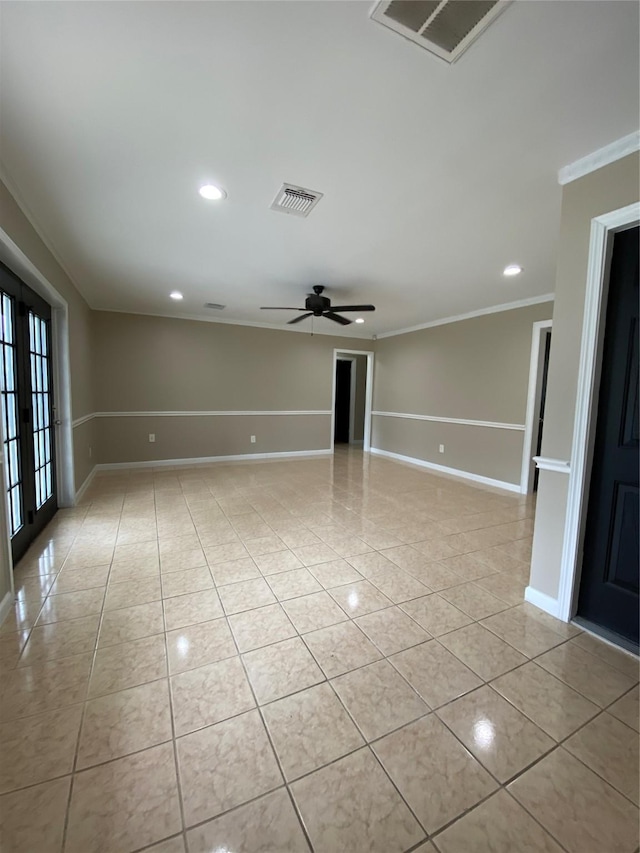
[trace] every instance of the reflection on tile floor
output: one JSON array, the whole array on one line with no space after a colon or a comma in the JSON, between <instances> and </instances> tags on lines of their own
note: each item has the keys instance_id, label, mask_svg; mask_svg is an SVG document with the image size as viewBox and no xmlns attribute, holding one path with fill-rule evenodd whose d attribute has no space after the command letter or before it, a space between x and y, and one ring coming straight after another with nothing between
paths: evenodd
<instances>
[{"instance_id":1,"label":"reflection on tile floor","mask_svg":"<svg viewBox=\"0 0 640 853\"><path fill-rule=\"evenodd\" d=\"M253 853L404 853L634 853L638 847L638 665L635 659L523 603L530 556L533 505L523 497L467 484L357 452L341 450L334 457L107 473L97 476L77 509L61 511L15 570L17 604L0 629L0 746L0 847L4 853L209 853L214 850Z\"/></svg>"}]
</instances>

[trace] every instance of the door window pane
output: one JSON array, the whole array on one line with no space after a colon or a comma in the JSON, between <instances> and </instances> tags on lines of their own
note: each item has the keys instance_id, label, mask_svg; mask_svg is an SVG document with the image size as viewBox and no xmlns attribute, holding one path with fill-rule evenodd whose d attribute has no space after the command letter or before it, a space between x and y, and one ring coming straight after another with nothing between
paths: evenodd
<instances>
[{"instance_id":1,"label":"door window pane","mask_svg":"<svg viewBox=\"0 0 640 853\"><path fill-rule=\"evenodd\" d=\"M52 462L49 450L51 443L51 429L50 416L51 401L48 383L43 378L48 375L50 369L49 358L49 323L29 311L30 357L33 408L32 421L35 467L36 510L40 509L52 496Z\"/></svg>"},{"instance_id":2,"label":"door window pane","mask_svg":"<svg viewBox=\"0 0 640 853\"><path fill-rule=\"evenodd\" d=\"M4 422L4 438L5 462L7 466L6 479L8 486L7 496L12 538L23 525L23 498L19 454L19 432L17 410L16 381L16 365L14 331L14 322L15 300L6 293L1 293L0 305L3 314L0 326L2 355L2 363L0 373L0 395L2 399L2 415Z\"/></svg>"}]
</instances>

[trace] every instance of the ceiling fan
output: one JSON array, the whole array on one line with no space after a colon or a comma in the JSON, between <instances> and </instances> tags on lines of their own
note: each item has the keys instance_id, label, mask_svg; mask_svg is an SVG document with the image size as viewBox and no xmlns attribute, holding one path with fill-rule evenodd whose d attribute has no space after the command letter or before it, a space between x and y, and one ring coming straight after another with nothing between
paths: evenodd
<instances>
[{"instance_id":1,"label":"ceiling fan","mask_svg":"<svg viewBox=\"0 0 640 853\"><path fill-rule=\"evenodd\" d=\"M280 310L303 311L304 313L287 322L290 324L295 324L311 316L318 317L325 317L342 325L347 325L353 322L336 312L355 312L374 311L376 306L370 305L332 306L329 298L322 295L325 286L319 285L314 285L312 294L308 294L303 308L263 306L260 310Z\"/></svg>"}]
</instances>

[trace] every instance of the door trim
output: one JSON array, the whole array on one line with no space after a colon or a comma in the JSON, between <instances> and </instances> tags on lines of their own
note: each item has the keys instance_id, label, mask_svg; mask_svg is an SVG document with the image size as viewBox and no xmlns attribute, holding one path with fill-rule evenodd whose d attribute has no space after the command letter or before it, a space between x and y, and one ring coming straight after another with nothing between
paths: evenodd
<instances>
[{"instance_id":1,"label":"door trim","mask_svg":"<svg viewBox=\"0 0 640 853\"><path fill-rule=\"evenodd\" d=\"M581 575L581 559L592 465L600 374L601 370L608 289L608 279L614 234L638 224L640 220L640 202L625 207L594 218L591 222L591 227L576 404L570 465L567 502L558 594L558 617L569 622L576 613Z\"/></svg>"},{"instance_id":2,"label":"door trim","mask_svg":"<svg viewBox=\"0 0 640 853\"><path fill-rule=\"evenodd\" d=\"M371 433L373 388L374 351L334 348L332 362L332 392L330 446L334 447L335 411L336 387L336 363L342 355L367 355L367 368L365 394L364 432L363 445L363 451L368 452L371 447ZM351 426L350 428L350 443L351 441ZM352 383L353 381L353 368L352 370Z\"/></svg>"},{"instance_id":3,"label":"door trim","mask_svg":"<svg viewBox=\"0 0 640 853\"><path fill-rule=\"evenodd\" d=\"M61 421L56 430L57 500L59 508L75 506L75 494L70 369L68 303L14 242L4 230L0 227L0 259L20 278L51 305L52 313L51 319L53 376L57 419Z\"/></svg>"},{"instance_id":4,"label":"door trim","mask_svg":"<svg viewBox=\"0 0 640 853\"><path fill-rule=\"evenodd\" d=\"M528 495L532 490L534 464L534 443L537 438L537 432L534 428L536 417L536 404L541 377L539 373L539 361L542 338L547 329L552 329L553 320L544 320L533 323L528 386L528 391L525 424L525 433L523 443L523 450L521 474L521 492Z\"/></svg>"}]
</instances>

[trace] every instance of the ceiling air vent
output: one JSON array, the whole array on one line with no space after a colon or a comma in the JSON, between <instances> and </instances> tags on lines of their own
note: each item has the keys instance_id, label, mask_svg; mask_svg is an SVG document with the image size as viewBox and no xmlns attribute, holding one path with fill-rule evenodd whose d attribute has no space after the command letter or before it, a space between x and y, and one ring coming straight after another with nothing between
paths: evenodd
<instances>
[{"instance_id":1,"label":"ceiling air vent","mask_svg":"<svg viewBox=\"0 0 640 853\"><path fill-rule=\"evenodd\" d=\"M318 192L298 186L285 183L278 192L271 206L271 209L288 214L305 217L307 216L323 196L323 193Z\"/></svg>"},{"instance_id":2,"label":"ceiling air vent","mask_svg":"<svg viewBox=\"0 0 640 853\"><path fill-rule=\"evenodd\" d=\"M211 309L218 310L223 310L226 306L221 304L215 303L209 303L209 302L204 304L204 307Z\"/></svg>"},{"instance_id":3,"label":"ceiling air vent","mask_svg":"<svg viewBox=\"0 0 640 853\"><path fill-rule=\"evenodd\" d=\"M449 63L453 63L509 4L513 0L384 0L378 2L371 14L371 18L414 42Z\"/></svg>"}]
</instances>

